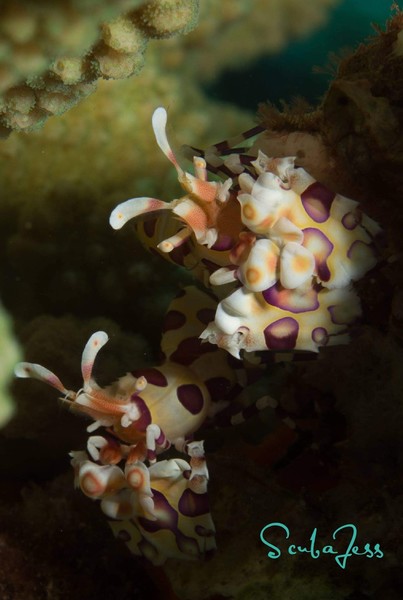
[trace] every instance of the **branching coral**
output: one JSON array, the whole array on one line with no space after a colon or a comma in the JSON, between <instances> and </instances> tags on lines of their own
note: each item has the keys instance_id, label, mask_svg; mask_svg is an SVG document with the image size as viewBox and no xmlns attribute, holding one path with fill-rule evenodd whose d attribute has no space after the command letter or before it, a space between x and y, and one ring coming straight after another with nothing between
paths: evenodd
<instances>
[{"instance_id":1,"label":"branching coral","mask_svg":"<svg viewBox=\"0 0 403 600\"><path fill-rule=\"evenodd\" d=\"M198 0L121 0L112 4L91 0L81 3L74 0L66 0L49 5L42 2L19 0L19 2L5 2L2 6L0 36L1 55L0 68L0 125L4 136L11 130L30 130L41 126L49 116L62 114L93 91L99 78L110 79L126 78L139 72L143 65L146 46L151 38L166 38L186 33L194 28L198 17ZM178 67L187 55L188 77L192 77L197 64L197 75L207 79L217 75L218 70L252 58L262 51L273 52L285 45L290 38L303 35L323 22L329 9L338 0L323 0L302 4L293 0L287 2L254 0L253 4L240 0L227 0L219 3L205 0L201 6L201 24L194 33L179 42L164 44L163 60L165 68ZM258 31L252 36L243 33L252 27ZM264 11L266 19L259 18Z\"/></svg>"},{"instance_id":2,"label":"branching coral","mask_svg":"<svg viewBox=\"0 0 403 600\"><path fill-rule=\"evenodd\" d=\"M0 62L0 123L4 136L11 130L30 130L41 126L49 116L60 115L94 90L98 78L119 79L128 77L139 72L143 65L145 49L149 38L164 38L189 31L197 21L198 5L196 0L152 0L145 2L138 0L120 0L111 4L90 0L82 3L71 0L51 4L21 0L17 3L9 2L3 3L0 14L0 46L2 50Z\"/></svg>"}]
</instances>

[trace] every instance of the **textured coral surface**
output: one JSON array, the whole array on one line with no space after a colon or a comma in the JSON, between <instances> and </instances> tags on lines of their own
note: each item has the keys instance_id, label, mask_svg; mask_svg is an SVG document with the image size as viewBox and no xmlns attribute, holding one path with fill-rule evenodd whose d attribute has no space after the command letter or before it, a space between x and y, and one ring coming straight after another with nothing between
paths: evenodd
<instances>
[{"instance_id":1,"label":"textured coral surface","mask_svg":"<svg viewBox=\"0 0 403 600\"><path fill-rule=\"evenodd\" d=\"M112 2L64 0L52 3L18 0L18 2L4 2L0 8L0 120L1 132L5 135L12 130L29 130L42 126L49 116L62 114L94 90L98 79L120 79L129 77L140 72L144 62L144 54L149 38L164 38L189 31L197 23L198 7L197 0L120 0Z\"/></svg>"}]
</instances>

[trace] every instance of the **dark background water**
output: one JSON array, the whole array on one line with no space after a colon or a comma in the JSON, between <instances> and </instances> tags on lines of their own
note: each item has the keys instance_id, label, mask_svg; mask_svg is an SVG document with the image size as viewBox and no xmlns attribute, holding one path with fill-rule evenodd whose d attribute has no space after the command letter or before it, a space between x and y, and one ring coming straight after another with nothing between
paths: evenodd
<instances>
[{"instance_id":1,"label":"dark background water","mask_svg":"<svg viewBox=\"0 0 403 600\"><path fill-rule=\"evenodd\" d=\"M314 67L325 67L329 62L329 56L333 53L339 55L345 51L352 50L360 43L375 33L372 24L384 25L391 14L392 0L344 0L331 11L328 23L312 34L288 44L285 50L277 54L264 56L238 70L226 70L206 91L217 99L239 105L241 107L255 111L257 105L266 99L276 104L281 100L290 101L297 95L301 95L311 103L316 104L327 88L332 75L314 72Z\"/></svg>"}]
</instances>

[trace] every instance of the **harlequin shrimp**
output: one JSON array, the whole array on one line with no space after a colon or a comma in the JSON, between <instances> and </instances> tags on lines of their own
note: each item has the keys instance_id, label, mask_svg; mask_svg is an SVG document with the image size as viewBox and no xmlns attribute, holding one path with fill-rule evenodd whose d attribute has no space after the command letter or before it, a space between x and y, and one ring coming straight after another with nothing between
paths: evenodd
<instances>
[{"instance_id":1,"label":"harlequin shrimp","mask_svg":"<svg viewBox=\"0 0 403 600\"><path fill-rule=\"evenodd\" d=\"M190 255L198 260L195 275L206 283L206 271L209 271L209 284L222 299L218 305L215 317L200 337L224 348L238 358L241 350L300 350L317 352L321 346L344 343L348 340L348 328L361 315L360 302L350 284L358 279L377 263L373 240L380 232L379 226L360 211L357 202L333 192L312 178L304 169L295 166L295 157L270 158L260 151L254 157L244 148L232 154L229 142L218 144L206 153L215 164L211 168L202 156L194 156L195 176L182 171L165 135L166 111L160 107L154 113L152 122L157 144L175 167L186 195L169 203L152 198L134 198L119 205L111 214L110 223L117 230L131 218L170 210L183 224L169 237L156 242L162 252L169 253L184 247L182 256ZM223 183L207 181L207 167L230 176ZM228 295L228 288L221 294L217 286L232 283L237 288ZM260 132L258 127L235 139L234 143ZM153 234L147 240L147 226L142 239L149 247L155 242ZM192 236L191 245L184 246Z\"/></svg>"},{"instance_id":2,"label":"harlequin shrimp","mask_svg":"<svg viewBox=\"0 0 403 600\"><path fill-rule=\"evenodd\" d=\"M125 541L132 552L146 557L155 564L161 564L168 558L194 559L207 556L215 548L214 525L210 514L207 493L208 474L202 441L193 441L193 435L207 419L226 409L248 381L241 364L233 365L234 361L226 352L210 344L201 344L199 333L214 314L216 303L210 296L193 286L183 289L172 302L165 317L161 348L165 360L158 367L141 369L127 374L111 385L101 388L93 378L93 369L97 354L108 341L107 333L101 331L94 333L85 345L81 363L83 386L78 392L69 391L56 375L44 367L30 363L20 363L15 370L16 376L39 379L62 393L62 401L74 412L90 418L93 422L86 428L90 435L86 451L71 452L76 484L88 498L100 501L101 510L105 513L116 536ZM175 457L156 461L170 446L189 455L189 460ZM276 405L275 400L268 396L259 399L256 410ZM242 410L227 420L237 423L242 422ZM102 429L100 434L92 435L97 429Z\"/></svg>"}]
</instances>

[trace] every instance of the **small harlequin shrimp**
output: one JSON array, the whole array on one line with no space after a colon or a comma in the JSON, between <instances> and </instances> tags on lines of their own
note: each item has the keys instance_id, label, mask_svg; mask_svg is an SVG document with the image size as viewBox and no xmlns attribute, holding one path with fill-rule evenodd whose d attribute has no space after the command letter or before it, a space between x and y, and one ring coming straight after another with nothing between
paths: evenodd
<instances>
[{"instance_id":1,"label":"small harlequin shrimp","mask_svg":"<svg viewBox=\"0 0 403 600\"><path fill-rule=\"evenodd\" d=\"M161 349L166 359L157 367L140 369L127 374L111 385L101 388L94 379L92 373L97 354L109 339L105 332L96 332L90 337L83 351L81 367L84 386L77 392L69 391L55 374L42 366L29 363L20 363L15 370L17 376L39 379L61 392L63 401L74 412L89 417L92 421L87 430L90 434L86 451L71 452L76 484L87 497L100 501L102 511L112 520L110 524L116 535L124 540L133 553L143 555L156 564L160 564L170 557L193 559L203 557L215 548L214 525L210 514L207 494L208 474L202 441L193 441L193 435L205 421L226 408L243 387L240 365L234 370L230 356L215 346L201 343L198 335L214 314L216 303L210 296L194 287L184 289L170 305L165 318ZM189 462L182 458L158 459L171 446L189 455ZM259 398L259 407L275 406L274 399ZM231 418L234 423L242 422L242 411ZM101 434L93 433L100 428Z\"/></svg>"}]
</instances>

